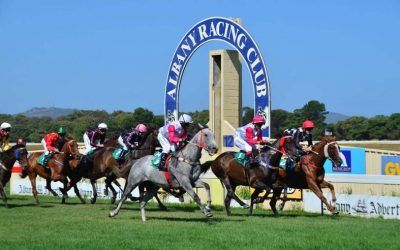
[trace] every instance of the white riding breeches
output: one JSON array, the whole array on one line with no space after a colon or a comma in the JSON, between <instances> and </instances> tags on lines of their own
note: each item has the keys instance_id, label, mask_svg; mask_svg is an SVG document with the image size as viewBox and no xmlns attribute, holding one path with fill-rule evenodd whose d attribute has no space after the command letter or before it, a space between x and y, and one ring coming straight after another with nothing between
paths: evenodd
<instances>
[{"instance_id":1,"label":"white riding breeches","mask_svg":"<svg viewBox=\"0 0 400 250\"><path fill-rule=\"evenodd\" d=\"M239 133L236 133L235 137L234 138L234 142L235 146L236 146L241 150L246 152L250 152L252 151L252 147L243 139L241 137Z\"/></svg>"},{"instance_id":2,"label":"white riding breeches","mask_svg":"<svg viewBox=\"0 0 400 250\"><path fill-rule=\"evenodd\" d=\"M85 147L84 155L85 155L90 151L93 149L95 149L95 147L92 147L90 143L90 140L86 133L83 136L84 143Z\"/></svg>"},{"instance_id":3,"label":"white riding breeches","mask_svg":"<svg viewBox=\"0 0 400 250\"><path fill-rule=\"evenodd\" d=\"M170 143L170 141L166 138L160 133L159 133L157 137L160 144L161 144L162 148L162 153L168 154L171 151L175 152L176 148L176 147L175 143Z\"/></svg>"},{"instance_id":4,"label":"white riding breeches","mask_svg":"<svg viewBox=\"0 0 400 250\"><path fill-rule=\"evenodd\" d=\"M128 149L128 148L124 142L123 141L122 137L120 136L119 135L117 142L118 140L118 144L122 146L122 147L126 152Z\"/></svg>"}]
</instances>

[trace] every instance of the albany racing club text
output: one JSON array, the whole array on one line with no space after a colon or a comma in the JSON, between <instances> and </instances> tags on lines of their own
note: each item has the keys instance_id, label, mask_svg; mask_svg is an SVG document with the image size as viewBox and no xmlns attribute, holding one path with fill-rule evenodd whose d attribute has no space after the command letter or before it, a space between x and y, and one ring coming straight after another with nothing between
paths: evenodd
<instances>
[{"instance_id":1,"label":"albany racing club text","mask_svg":"<svg viewBox=\"0 0 400 250\"><path fill-rule=\"evenodd\" d=\"M268 114L269 98L269 86L266 68L261 54L256 44L246 30L230 19L222 18L210 18L202 21L194 26L184 37L181 41L175 53L169 69L167 80L165 103L165 114L173 114L177 117L177 108L179 96L179 87L182 76L187 63L194 52L203 44L212 40L221 40L230 44L238 50L247 64L253 80L255 97L255 111L260 109Z\"/></svg>"}]
</instances>

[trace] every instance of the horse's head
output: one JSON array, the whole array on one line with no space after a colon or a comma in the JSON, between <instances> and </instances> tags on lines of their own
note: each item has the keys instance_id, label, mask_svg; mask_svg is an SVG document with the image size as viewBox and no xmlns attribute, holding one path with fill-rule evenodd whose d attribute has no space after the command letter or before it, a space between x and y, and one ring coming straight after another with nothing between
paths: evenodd
<instances>
[{"instance_id":1,"label":"horse's head","mask_svg":"<svg viewBox=\"0 0 400 250\"><path fill-rule=\"evenodd\" d=\"M14 155L13 156L14 159L19 162L19 163L25 170L28 166L28 159L27 161L28 156L28 152L24 144L18 144L14 146L13 146L11 150L9 151L12 151Z\"/></svg>"},{"instance_id":2,"label":"horse's head","mask_svg":"<svg viewBox=\"0 0 400 250\"><path fill-rule=\"evenodd\" d=\"M213 132L207 126L203 126L199 124L200 129L193 138L193 143L194 143L199 147L205 149L211 156L217 153L218 149L217 145L215 141L215 137Z\"/></svg>"},{"instance_id":3,"label":"horse's head","mask_svg":"<svg viewBox=\"0 0 400 250\"><path fill-rule=\"evenodd\" d=\"M278 150L282 152L287 156L289 160L294 161L296 161L298 157L298 153L294 139L292 136L284 136L278 139Z\"/></svg>"},{"instance_id":4,"label":"horse's head","mask_svg":"<svg viewBox=\"0 0 400 250\"><path fill-rule=\"evenodd\" d=\"M158 134L158 129L152 129L145 137L145 141L142 147L148 147L152 149L155 149L156 147L160 147L160 144L157 138Z\"/></svg>"},{"instance_id":5,"label":"horse's head","mask_svg":"<svg viewBox=\"0 0 400 250\"><path fill-rule=\"evenodd\" d=\"M338 143L336 141L336 137L332 136L325 136L321 141L322 145L324 145L323 148L323 155L327 158L332 161L333 164L337 167L341 166L341 165L343 162L340 156L340 151Z\"/></svg>"},{"instance_id":6,"label":"horse's head","mask_svg":"<svg viewBox=\"0 0 400 250\"><path fill-rule=\"evenodd\" d=\"M61 151L65 153L69 159L73 159L76 160L80 159L80 155L78 145L76 141L72 139L65 142Z\"/></svg>"}]
</instances>

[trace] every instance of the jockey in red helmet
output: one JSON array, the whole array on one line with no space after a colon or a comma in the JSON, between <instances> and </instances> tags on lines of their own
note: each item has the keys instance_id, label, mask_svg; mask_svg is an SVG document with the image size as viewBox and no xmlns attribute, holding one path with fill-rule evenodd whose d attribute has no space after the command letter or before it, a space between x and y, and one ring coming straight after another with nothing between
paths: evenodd
<instances>
[{"instance_id":1,"label":"jockey in red helmet","mask_svg":"<svg viewBox=\"0 0 400 250\"><path fill-rule=\"evenodd\" d=\"M286 129L284 132L285 135L289 135L293 136L297 149L303 154L310 151L311 150L312 142L312 132L315 127L314 123L310 120L306 120L302 123L302 127L300 128L294 129L296 128L290 129ZM303 148L300 144L300 142L304 142L305 141L307 142L307 146L303 146Z\"/></svg>"}]
</instances>

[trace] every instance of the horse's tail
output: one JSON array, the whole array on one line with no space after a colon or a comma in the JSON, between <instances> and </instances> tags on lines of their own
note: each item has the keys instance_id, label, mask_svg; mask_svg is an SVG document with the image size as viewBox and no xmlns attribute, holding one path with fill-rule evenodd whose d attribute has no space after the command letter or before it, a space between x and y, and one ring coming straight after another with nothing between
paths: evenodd
<instances>
[{"instance_id":1,"label":"horse's tail","mask_svg":"<svg viewBox=\"0 0 400 250\"><path fill-rule=\"evenodd\" d=\"M128 161L125 166L121 171L120 169L120 177L127 179L129 175L129 173L131 169L134 164L135 161Z\"/></svg>"},{"instance_id":2,"label":"horse's tail","mask_svg":"<svg viewBox=\"0 0 400 250\"><path fill-rule=\"evenodd\" d=\"M201 164L201 174L203 174L207 172L210 168L212 163L213 163L213 160L209 160L209 161L204 162L206 163Z\"/></svg>"}]
</instances>

